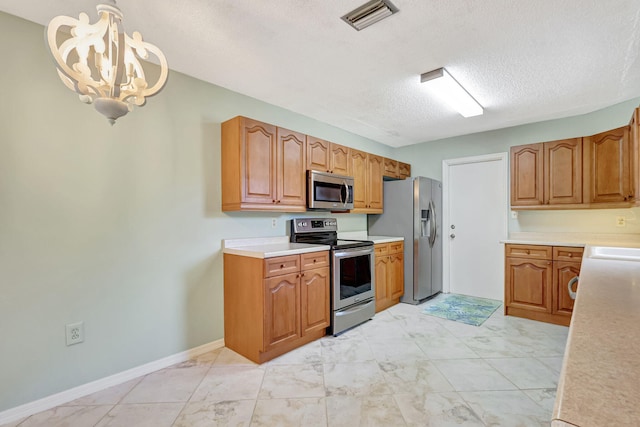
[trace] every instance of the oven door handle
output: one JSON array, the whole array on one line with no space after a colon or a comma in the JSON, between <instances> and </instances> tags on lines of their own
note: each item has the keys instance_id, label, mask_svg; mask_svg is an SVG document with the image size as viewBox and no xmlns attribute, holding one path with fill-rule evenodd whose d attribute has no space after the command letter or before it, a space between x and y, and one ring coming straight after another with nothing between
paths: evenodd
<instances>
[{"instance_id":1,"label":"oven door handle","mask_svg":"<svg viewBox=\"0 0 640 427\"><path fill-rule=\"evenodd\" d=\"M335 312L335 316L338 317L347 315L361 310L375 303L375 299L371 299L371 300L363 302L353 306L346 309L340 310Z\"/></svg>"},{"instance_id":2,"label":"oven door handle","mask_svg":"<svg viewBox=\"0 0 640 427\"><path fill-rule=\"evenodd\" d=\"M334 257L339 258L352 257L364 255L373 255L374 251L372 247L364 249L349 249L339 250L339 249L334 251Z\"/></svg>"}]
</instances>

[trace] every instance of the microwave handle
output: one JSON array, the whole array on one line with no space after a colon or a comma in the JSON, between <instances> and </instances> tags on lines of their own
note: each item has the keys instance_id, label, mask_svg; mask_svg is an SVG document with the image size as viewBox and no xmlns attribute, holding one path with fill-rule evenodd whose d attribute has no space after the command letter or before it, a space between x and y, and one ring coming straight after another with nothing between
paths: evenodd
<instances>
[{"instance_id":1,"label":"microwave handle","mask_svg":"<svg viewBox=\"0 0 640 427\"><path fill-rule=\"evenodd\" d=\"M346 181L344 180L343 179L343 183L345 190L345 196L344 200L341 200L343 204L346 204L348 202L349 198L349 187ZM341 195L342 197L342 194Z\"/></svg>"}]
</instances>

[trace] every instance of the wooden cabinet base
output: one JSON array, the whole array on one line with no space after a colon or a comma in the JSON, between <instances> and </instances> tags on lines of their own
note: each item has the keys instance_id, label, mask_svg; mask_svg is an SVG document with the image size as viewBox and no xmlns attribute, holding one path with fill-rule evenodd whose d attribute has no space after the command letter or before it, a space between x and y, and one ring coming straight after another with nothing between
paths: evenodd
<instances>
[{"instance_id":1,"label":"wooden cabinet base","mask_svg":"<svg viewBox=\"0 0 640 427\"><path fill-rule=\"evenodd\" d=\"M555 314L540 312L531 311L531 310L513 307L505 307L505 315L508 315L518 317L560 325L565 326L569 326L571 318L564 316L559 316Z\"/></svg>"},{"instance_id":2,"label":"wooden cabinet base","mask_svg":"<svg viewBox=\"0 0 640 427\"><path fill-rule=\"evenodd\" d=\"M246 357L256 363L260 364L273 359L282 355L301 346L321 338L326 335L326 329L319 330L314 331L295 340L287 342L288 343L279 346L267 352L260 352L253 354L243 354L239 351L229 346L226 347Z\"/></svg>"},{"instance_id":3,"label":"wooden cabinet base","mask_svg":"<svg viewBox=\"0 0 640 427\"><path fill-rule=\"evenodd\" d=\"M228 254L224 254L224 337L226 347L257 363L262 363L324 336L327 328L330 324L329 251L321 251L299 255L290 255L264 259Z\"/></svg>"},{"instance_id":4,"label":"wooden cabinet base","mask_svg":"<svg viewBox=\"0 0 640 427\"><path fill-rule=\"evenodd\" d=\"M569 326L571 319L573 304L568 289L568 285L573 278L579 276L583 247L571 247L540 245L508 244L505 247L505 314L565 326Z\"/></svg>"}]
</instances>

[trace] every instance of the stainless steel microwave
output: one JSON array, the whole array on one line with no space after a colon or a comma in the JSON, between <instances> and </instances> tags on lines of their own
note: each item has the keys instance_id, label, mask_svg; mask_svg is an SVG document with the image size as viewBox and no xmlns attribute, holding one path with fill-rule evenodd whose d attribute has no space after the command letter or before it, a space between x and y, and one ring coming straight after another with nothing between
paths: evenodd
<instances>
[{"instance_id":1,"label":"stainless steel microwave","mask_svg":"<svg viewBox=\"0 0 640 427\"><path fill-rule=\"evenodd\" d=\"M307 195L308 199L307 208L320 210L320 209L336 211L353 209L353 194L354 178L335 174L310 170L308 173L308 180Z\"/></svg>"}]
</instances>

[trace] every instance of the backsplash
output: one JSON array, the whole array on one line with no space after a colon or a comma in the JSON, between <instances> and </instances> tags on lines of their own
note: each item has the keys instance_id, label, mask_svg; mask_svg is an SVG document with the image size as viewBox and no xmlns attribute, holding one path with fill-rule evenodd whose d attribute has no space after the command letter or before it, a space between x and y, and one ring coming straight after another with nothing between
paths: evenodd
<instances>
[{"instance_id":1,"label":"backsplash","mask_svg":"<svg viewBox=\"0 0 640 427\"><path fill-rule=\"evenodd\" d=\"M557 233L559 232L574 233L621 234L640 234L640 207L621 209L599 209L543 211L518 211L518 218L509 220L509 233L520 232ZM621 227L616 224L619 217L624 217L625 226Z\"/></svg>"}]
</instances>

